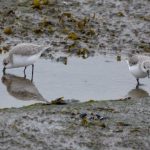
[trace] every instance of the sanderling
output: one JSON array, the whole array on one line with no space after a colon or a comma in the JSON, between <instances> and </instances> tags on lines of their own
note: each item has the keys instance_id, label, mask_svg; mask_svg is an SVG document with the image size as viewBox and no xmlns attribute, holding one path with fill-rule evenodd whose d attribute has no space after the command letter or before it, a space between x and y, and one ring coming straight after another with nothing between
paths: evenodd
<instances>
[{"instance_id":1,"label":"sanderling","mask_svg":"<svg viewBox=\"0 0 150 150\"><path fill-rule=\"evenodd\" d=\"M3 72L5 75L5 70L8 69L14 68L25 67L24 70L24 74L26 77L25 73L25 69L26 71L27 66L32 65L32 78L33 76L34 64L39 57L41 56L42 52L49 48L50 48L50 46L46 47L30 43L22 43L17 45L11 49L8 55L8 57L7 57L3 60L3 64L4 68L3 67Z\"/></svg>"},{"instance_id":2,"label":"sanderling","mask_svg":"<svg viewBox=\"0 0 150 150\"><path fill-rule=\"evenodd\" d=\"M150 75L150 58L149 56L139 55L134 55L130 57L129 58L127 61L129 69L129 70L136 79L137 81L137 87L139 84L139 78L143 78L148 77L149 79Z\"/></svg>"}]
</instances>

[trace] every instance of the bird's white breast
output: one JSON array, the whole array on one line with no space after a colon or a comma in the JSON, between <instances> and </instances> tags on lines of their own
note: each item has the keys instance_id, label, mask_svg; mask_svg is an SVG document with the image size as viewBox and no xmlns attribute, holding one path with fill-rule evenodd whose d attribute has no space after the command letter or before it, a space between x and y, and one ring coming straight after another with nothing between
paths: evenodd
<instances>
[{"instance_id":1,"label":"bird's white breast","mask_svg":"<svg viewBox=\"0 0 150 150\"><path fill-rule=\"evenodd\" d=\"M133 75L135 78L145 78L147 75L147 73L142 71L139 67L139 64L136 65L130 66L129 65L129 70Z\"/></svg>"},{"instance_id":2,"label":"bird's white breast","mask_svg":"<svg viewBox=\"0 0 150 150\"><path fill-rule=\"evenodd\" d=\"M39 53L34 55L29 56L15 55L13 55L13 65L11 65L15 68L19 67L23 67L34 64L36 60L40 57L40 54Z\"/></svg>"}]
</instances>

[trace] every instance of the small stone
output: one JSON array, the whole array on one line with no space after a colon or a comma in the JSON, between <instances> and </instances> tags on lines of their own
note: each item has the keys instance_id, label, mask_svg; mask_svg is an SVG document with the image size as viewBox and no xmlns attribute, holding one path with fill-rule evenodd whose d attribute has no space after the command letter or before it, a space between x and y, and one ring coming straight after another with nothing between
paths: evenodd
<instances>
[{"instance_id":1,"label":"small stone","mask_svg":"<svg viewBox=\"0 0 150 150\"><path fill-rule=\"evenodd\" d=\"M67 113L68 111L68 109L67 108L63 108L61 111L61 113Z\"/></svg>"},{"instance_id":2,"label":"small stone","mask_svg":"<svg viewBox=\"0 0 150 150\"><path fill-rule=\"evenodd\" d=\"M102 117L98 114L96 114L97 119L100 119Z\"/></svg>"},{"instance_id":3,"label":"small stone","mask_svg":"<svg viewBox=\"0 0 150 150\"><path fill-rule=\"evenodd\" d=\"M119 54L117 57L117 61L121 61L121 56Z\"/></svg>"},{"instance_id":4,"label":"small stone","mask_svg":"<svg viewBox=\"0 0 150 150\"><path fill-rule=\"evenodd\" d=\"M87 113L82 113L81 115L80 113L80 118L85 118L87 115Z\"/></svg>"}]
</instances>

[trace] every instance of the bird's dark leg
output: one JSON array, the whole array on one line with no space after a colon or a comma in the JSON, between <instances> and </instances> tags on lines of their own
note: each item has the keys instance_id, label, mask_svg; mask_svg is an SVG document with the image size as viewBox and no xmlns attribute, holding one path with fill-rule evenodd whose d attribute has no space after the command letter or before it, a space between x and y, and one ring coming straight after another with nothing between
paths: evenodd
<instances>
[{"instance_id":1,"label":"bird's dark leg","mask_svg":"<svg viewBox=\"0 0 150 150\"><path fill-rule=\"evenodd\" d=\"M3 75L7 74L6 73L5 70L6 72L6 68L4 66L3 71Z\"/></svg>"},{"instance_id":2,"label":"bird's dark leg","mask_svg":"<svg viewBox=\"0 0 150 150\"><path fill-rule=\"evenodd\" d=\"M136 88L138 88L140 84L139 82L139 78L135 79L137 80L137 83Z\"/></svg>"},{"instance_id":3,"label":"bird's dark leg","mask_svg":"<svg viewBox=\"0 0 150 150\"><path fill-rule=\"evenodd\" d=\"M27 67L25 65L24 72L24 78L26 78L26 72L25 72Z\"/></svg>"},{"instance_id":4,"label":"bird's dark leg","mask_svg":"<svg viewBox=\"0 0 150 150\"><path fill-rule=\"evenodd\" d=\"M34 69L34 64L32 64L32 76L31 81L33 81Z\"/></svg>"},{"instance_id":5,"label":"bird's dark leg","mask_svg":"<svg viewBox=\"0 0 150 150\"><path fill-rule=\"evenodd\" d=\"M147 70L147 75L149 79L150 77L150 70Z\"/></svg>"}]
</instances>

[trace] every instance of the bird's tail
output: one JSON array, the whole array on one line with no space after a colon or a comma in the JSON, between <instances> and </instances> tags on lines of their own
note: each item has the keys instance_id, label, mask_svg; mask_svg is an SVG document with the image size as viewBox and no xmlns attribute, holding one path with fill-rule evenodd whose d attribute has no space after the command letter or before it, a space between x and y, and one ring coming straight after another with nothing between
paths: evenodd
<instances>
[{"instance_id":1,"label":"bird's tail","mask_svg":"<svg viewBox=\"0 0 150 150\"><path fill-rule=\"evenodd\" d=\"M43 52L49 49L50 48L52 48L52 45L46 47L44 47L42 52Z\"/></svg>"},{"instance_id":2,"label":"bird's tail","mask_svg":"<svg viewBox=\"0 0 150 150\"><path fill-rule=\"evenodd\" d=\"M45 47L44 46L40 47L42 48L42 51L40 51L40 55L47 50L53 46L50 45ZM43 47L44 47L44 48L43 49Z\"/></svg>"},{"instance_id":3,"label":"bird's tail","mask_svg":"<svg viewBox=\"0 0 150 150\"><path fill-rule=\"evenodd\" d=\"M128 66L130 66L129 63L129 62L128 58L125 58L125 62L126 62Z\"/></svg>"}]
</instances>

